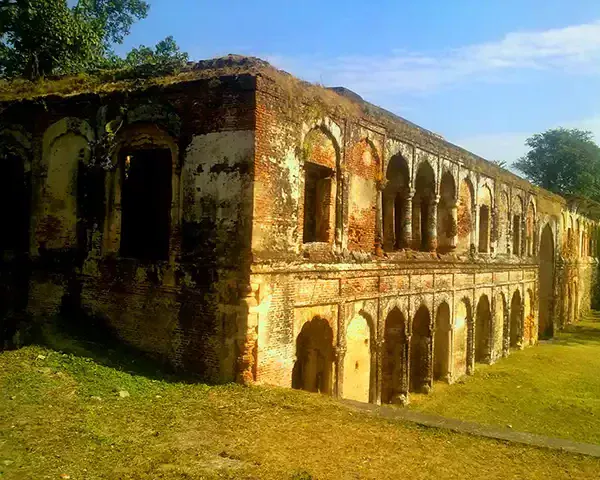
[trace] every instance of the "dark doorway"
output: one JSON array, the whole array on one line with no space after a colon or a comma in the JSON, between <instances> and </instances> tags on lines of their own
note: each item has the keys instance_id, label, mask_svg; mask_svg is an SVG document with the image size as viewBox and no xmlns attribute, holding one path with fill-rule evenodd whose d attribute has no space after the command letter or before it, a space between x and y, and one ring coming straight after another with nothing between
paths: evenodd
<instances>
[{"instance_id":1,"label":"dark doorway","mask_svg":"<svg viewBox=\"0 0 600 480\"><path fill-rule=\"evenodd\" d=\"M170 215L172 200L172 157L169 149L145 149L126 152L121 156L123 173L122 182L122 199L121 256L146 260L167 260L169 253L170 223Z\"/></svg>"}]
</instances>

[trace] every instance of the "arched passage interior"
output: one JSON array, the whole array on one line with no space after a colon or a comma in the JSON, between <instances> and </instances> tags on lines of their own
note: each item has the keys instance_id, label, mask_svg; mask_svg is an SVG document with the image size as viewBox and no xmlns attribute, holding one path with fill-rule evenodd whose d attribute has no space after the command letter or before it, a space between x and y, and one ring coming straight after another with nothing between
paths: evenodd
<instances>
[{"instance_id":1,"label":"arched passage interior","mask_svg":"<svg viewBox=\"0 0 600 480\"><path fill-rule=\"evenodd\" d=\"M296 341L296 359L292 375L292 387L312 392L331 393L334 354L333 343L333 332L327 320L320 317L315 317L310 321L305 323Z\"/></svg>"},{"instance_id":2,"label":"arched passage interior","mask_svg":"<svg viewBox=\"0 0 600 480\"><path fill-rule=\"evenodd\" d=\"M409 176L408 164L402 155L398 154L391 158L386 171L386 178L387 182L383 192L382 207L384 246L385 251L409 247L406 230L409 224L408 221L413 212L408 212Z\"/></svg>"},{"instance_id":3,"label":"arched passage interior","mask_svg":"<svg viewBox=\"0 0 600 480\"><path fill-rule=\"evenodd\" d=\"M554 242L551 228L548 223L543 229L540 241L539 258L539 323L538 334L539 338L547 338L552 337L554 332L553 325L554 287Z\"/></svg>"},{"instance_id":4,"label":"arched passage interior","mask_svg":"<svg viewBox=\"0 0 600 480\"><path fill-rule=\"evenodd\" d=\"M476 313L475 346L475 361L485 363L489 362L490 350L491 315L489 299L487 295L482 295L479 300Z\"/></svg>"},{"instance_id":5,"label":"arched passage interior","mask_svg":"<svg viewBox=\"0 0 600 480\"><path fill-rule=\"evenodd\" d=\"M434 380L447 380L450 374L451 336L450 309L448 303L444 302L439 305L436 314L434 345Z\"/></svg>"},{"instance_id":6,"label":"arched passage interior","mask_svg":"<svg viewBox=\"0 0 600 480\"><path fill-rule=\"evenodd\" d=\"M410 364L410 391L416 392L420 392L429 386L429 366L431 347L431 317L428 309L423 304L417 311L414 317L412 326Z\"/></svg>"},{"instance_id":7,"label":"arched passage interior","mask_svg":"<svg viewBox=\"0 0 600 480\"><path fill-rule=\"evenodd\" d=\"M519 340L521 333L521 311L522 307L521 303L521 296L518 290L514 292L511 300L510 315L510 347L514 348L518 346Z\"/></svg>"},{"instance_id":8,"label":"arched passage interior","mask_svg":"<svg viewBox=\"0 0 600 480\"><path fill-rule=\"evenodd\" d=\"M425 161L420 164L415 177L415 195L413 201L413 214L412 218L413 240L416 249L427 251L432 249L432 234L436 227L432 222L433 216L433 201L435 197L435 175L433 170L429 163Z\"/></svg>"},{"instance_id":9,"label":"arched passage interior","mask_svg":"<svg viewBox=\"0 0 600 480\"><path fill-rule=\"evenodd\" d=\"M407 359L406 322L404 315L398 308L393 308L387 316L385 323L382 374L382 403L391 403L397 396L406 392L405 382Z\"/></svg>"}]
</instances>

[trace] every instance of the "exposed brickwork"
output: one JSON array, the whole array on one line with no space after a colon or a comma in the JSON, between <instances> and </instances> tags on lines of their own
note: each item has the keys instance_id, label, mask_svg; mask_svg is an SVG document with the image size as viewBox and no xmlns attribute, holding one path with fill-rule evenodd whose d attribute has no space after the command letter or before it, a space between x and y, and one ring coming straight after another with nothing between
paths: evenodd
<instances>
[{"instance_id":1,"label":"exposed brickwork","mask_svg":"<svg viewBox=\"0 0 600 480\"><path fill-rule=\"evenodd\" d=\"M585 204L548 193L421 128L357 99L303 84L257 61L233 58L215 62L199 76L158 89L46 99L44 109L36 101L6 104L1 115L3 146L24 162L20 180L28 184L30 229L21 233L26 240L5 255L0 273L0 314L7 314L3 336L11 338L18 323L56 315L101 317L123 340L177 366L219 381L257 382L309 389L374 402L406 402L410 391L430 391L434 380L452 381L475 370L477 361L493 362L574 320L590 306L597 275L597 219L587 214ZM148 261L122 257L121 242L127 206L121 194L133 155L157 149L172 160L167 261ZM106 126L118 130L115 140L106 143ZM221 64L237 69L235 76L223 70ZM8 274L17 263L23 275Z\"/></svg>"}]
</instances>

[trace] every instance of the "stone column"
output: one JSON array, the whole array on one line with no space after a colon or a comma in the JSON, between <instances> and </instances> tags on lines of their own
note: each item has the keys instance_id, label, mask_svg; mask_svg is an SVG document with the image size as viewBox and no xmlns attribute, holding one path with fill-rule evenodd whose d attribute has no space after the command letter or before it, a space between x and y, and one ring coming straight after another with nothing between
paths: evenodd
<instances>
[{"instance_id":1,"label":"stone column","mask_svg":"<svg viewBox=\"0 0 600 480\"><path fill-rule=\"evenodd\" d=\"M258 330L258 313L251 312L258 303L256 297L258 285L248 285L241 293L243 297L239 305L239 311L237 320L239 331L242 332L238 339L238 351L236 379L237 383L248 385L256 381L257 369L257 352Z\"/></svg>"},{"instance_id":2,"label":"stone column","mask_svg":"<svg viewBox=\"0 0 600 480\"><path fill-rule=\"evenodd\" d=\"M378 339L375 343L376 366L375 385L375 397L374 401L377 405L381 405L383 372L382 370L383 364L383 353L385 346L384 339Z\"/></svg>"},{"instance_id":3,"label":"stone column","mask_svg":"<svg viewBox=\"0 0 600 480\"><path fill-rule=\"evenodd\" d=\"M520 320L520 324L518 328L517 343L517 348L521 350L524 348L524 337L525 315L525 297L523 294L522 298L519 315Z\"/></svg>"},{"instance_id":4,"label":"stone column","mask_svg":"<svg viewBox=\"0 0 600 480\"><path fill-rule=\"evenodd\" d=\"M406 335L406 342L404 347L402 363L403 363L402 374L401 383L400 381L401 389L401 393L406 398L404 403L408 403L409 399L410 379L410 367L411 335Z\"/></svg>"},{"instance_id":5,"label":"stone column","mask_svg":"<svg viewBox=\"0 0 600 480\"><path fill-rule=\"evenodd\" d=\"M440 198L440 196L435 196L431 201L429 205L428 220L428 238L427 251L435 251L437 248L437 210Z\"/></svg>"},{"instance_id":6,"label":"stone column","mask_svg":"<svg viewBox=\"0 0 600 480\"><path fill-rule=\"evenodd\" d=\"M402 229L404 236L401 243L402 246L408 248L412 245L412 222L413 206L414 190L410 190L407 195L406 198L403 227Z\"/></svg>"},{"instance_id":7,"label":"stone column","mask_svg":"<svg viewBox=\"0 0 600 480\"><path fill-rule=\"evenodd\" d=\"M502 355L504 358L508 357L510 350L510 305L508 301L504 310L503 319L504 324L503 325L503 346Z\"/></svg>"},{"instance_id":8,"label":"stone column","mask_svg":"<svg viewBox=\"0 0 600 480\"><path fill-rule=\"evenodd\" d=\"M374 247L376 256L383 256L384 241L383 220L383 191L379 183L377 187L376 208L376 214L375 237L375 243Z\"/></svg>"},{"instance_id":9,"label":"stone column","mask_svg":"<svg viewBox=\"0 0 600 480\"><path fill-rule=\"evenodd\" d=\"M336 373L335 384L335 388L334 395L338 398L343 398L343 385L344 367L344 363L345 355L347 350L346 345L338 345L335 349L335 365Z\"/></svg>"}]
</instances>

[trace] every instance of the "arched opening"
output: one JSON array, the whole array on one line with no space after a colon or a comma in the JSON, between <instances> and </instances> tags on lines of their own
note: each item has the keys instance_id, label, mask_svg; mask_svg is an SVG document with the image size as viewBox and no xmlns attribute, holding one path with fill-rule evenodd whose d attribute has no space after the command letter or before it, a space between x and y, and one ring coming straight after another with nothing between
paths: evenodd
<instances>
[{"instance_id":1,"label":"arched opening","mask_svg":"<svg viewBox=\"0 0 600 480\"><path fill-rule=\"evenodd\" d=\"M472 324L472 312L471 305L468 299L464 298L456 304L454 315L454 342L453 346L454 376L457 378L466 374L467 370L469 356L468 345L469 337Z\"/></svg>"},{"instance_id":2,"label":"arched opening","mask_svg":"<svg viewBox=\"0 0 600 480\"><path fill-rule=\"evenodd\" d=\"M347 349L344 358L343 393L344 398L365 402L369 401L371 370L371 329L368 321L364 316L360 315L353 318L347 327L346 336L346 345Z\"/></svg>"},{"instance_id":3,"label":"arched opening","mask_svg":"<svg viewBox=\"0 0 600 480\"><path fill-rule=\"evenodd\" d=\"M489 300L487 295L482 295L477 305L476 318L475 341L475 361L481 363L489 363L490 357L490 343L491 321L491 313Z\"/></svg>"},{"instance_id":4,"label":"arched opening","mask_svg":"<svg viewBox=\"0 0 600 480\"><path fill-rule=\"evenodd\" d=\"M478 251L481 253L489 253L490 249L490 220L491 222L490 214L492 206L492 199L490 190L487 186L483 186L479 192L479 228Z\"/></svg>"},{"instance_id":5,"label":"arched opening","mask_svg":"<svg viewBox=\"0 0 600 480\"><path fill-rule=\"evenodd\" d=\"M514 292L512 297L510 311L510 326L509 330L510 338L510 348L516 348L519 346L519 342L521 335L521 326L522 304L520 292L518 290Z\"/></svg>"},{"instance_id":6,"label":"arched opening","mask_svg":"<svg viewBox=\"0 0 600 480\"><path fill-rule=\"evenodd\" d=\"M533 202L530 202L528 207L526 219L526 252L527 256L531 256L535 255L535 250L534 252L535 244L535 208Z\"/></svg>"},{"instance_id":7,"label":"arched opening","mask_svg":"<svg viewBox=\"0 0 600 480\"><path fill-rule=\"evenodd\" d=\"M573 290L573 286L570 282L569 284L567 284L566 315L566 320L567 324L573 323L574 318L574 311Z\"/></svg>"},{"instance_id":8,"label":"arched opening","mask_svg":"<svg viewBox=\"0 0 600 480\"><path fill-rule=\"evenodd\" d=\"M504 320L506 309L506 301L503 293L498 293L495 298L495 315L493 325L494 325L493 332L493 354L494 360L499 358L502 356L504 347Z\"/></svg>"},{"instance_id":9,"label":"arched opening","mask_svg":"<svg viewBox=\"0 0 600 480\"><path fill-rule=\"evenodd\" d=\"M315 317L310 321L305 323L296 341L296 360L292 375L292 387L309 391L330 394L332 389L332 376L334 356L333 339L333 332L328 322L320 317Z\"/></svg>"},{"instance_id":10,"label":"arched opening","mask_svg":"<svg viewBox=\"0 0 600 480\"><path fill-rule=\"evenodd\" d=\"M457 250L460 252L469 252L471 244L471 235L473 220L472 222L473 200L474 196L472 184L468 179L463 179L460 184L459 191L459 196L457 218L458 218L457 223Z\"/></svg>"},{"instance_id":11,"label":"arched opening","mask_svg":"<svg viewBox=\"0 0 600 480\"><path fill-rule=\"evenodd\" d=\"M522 252L521 245L521 233L522 221L523 203L520 197L518 195L513 203L512 238L512 244L513 248L512 251L515 256L521 256Z\"/></svg>"},{"instance_id":12,"label":"arched opening","mask_svg":"<svg viewBox=\"0 0 600 480\"><path fill-rule=\"evenodd\" d=\"M553 336L554 332L553 320L554 302L554 243L552 231L549 223L543 229L540 242L539 269L539 325L538 332L539 338L548 338Z\"/></svg>"},{"instance_id":13,"label":"arched opening","mask_svg":"<svg viewBox=\"0 0 600 480\"><path fill-rule=\"evenodd\" d=\"M2 169L0 176L0 224L2 228L0 232L0 253L7 251L15 253L26 253L29 249L30 193L31 184L30 173L25 171L25 159L19 155L11 152L4 143L0 156L0 165Z\"/></svg>"},{"instance_id":14,"label":"arched opening","mask_svg":"<svg viewBox=\"0 0 600 480\"><path fill-rule=\"evenodd\" d=\"M411 233L406 231L410 226L410 216L412 213L408 211L409 175L408 164L402 155L398 154L391 158L387 168L386 177L387 182L383 192L382 208L383 224L383 244L386 251L397 249L410 247L407 236Z\"/></svg>"},{"instance_id":15,"label":"arched opening","mask_svg":"<svg viewBox=\"0 0 600 480\"><path fill-rule=\"evenodd\" d=\"M456 192L454 179L449 172L445 172L442 176L440 187L440 199L438 207L437 226L437 233L438 245L437 250L442 253L447 252L455 248L456 229L457 229L455 216L456 212Z\"/></svg>"},{"instance_id":16,"label":"arched opening","mask_svg":"<svg viewBox=\"0 0 600 480\"><path fill-rule=\"evenodd\" d=\"M498 253L508 253L509 249L508 234L510 222L510 214L508 204L508 196L506 192L501 192L498 198L497 210L498 228L498 232L497 239L498 245L497 249Z\"/></svg>"},{"instance_id":17,"label":"arched opening","mask_svg":"<svg viewBox=\"0 0 600 480\"><path fill-rule=\"evenodd\" d=\"M420 164L415 177L415 195L413 201L413 213L412 217L413 241L416 249L423 251L428 251L433 249L433 233L436 227L432 222L433 217L433 202L435 198L435 175L431 165L425 161Z\"/></svg>"},{"instance_id":18,"label":"arched opening","mask_svg":"<svg viewBox=\"0 0 600 480\"><path fill-rule=\"evenodd\" d=\"M390 311L385 321L384 342L382 373L382 402L386 403L390 403L395 400L397 396L401 395L407 392L406 378L407 354L406 327L405 317L397 307Z\"/></svg>"},{"instance_id":19,"label":"arched opening","mask_svg":"<svg viewBox=\"0 0 600 480\"><path fill-rule=\"evenodd\" d=\"M444 302L439 305L436 314L434 345L434 368L433 372L434 380L443 380L448 381L450 373L451 337L451 328L450 309L448 303Z\"/></svg>"},{"instance_id":20,"label":"arched opening","mask_svg":"<svg viewBox=\"0 0 600 480\"><path fill-rule=\"evenodd\" d=\"M302 235L304 243L321 242L332 242L334 235L336 210L335 206L336 198L336 181L338 158L338 148L332 136L324 128L314 128L305 137L303 146L304 164L304 180L303 197L301 202L303 206L302 215Z\"/></svg>"},{"instance_id":21,"label":"arched opening","mask_svg":"<svg viewBox=\"0 0 600 480\"><path fill-rule=\"evenodd\" d=\"M88 124L77 119L65 119L57 122L48 128L44 135L43 142L43 163L47 169L47 173L43 182L42 193L39 202L41 209L35 232L37 242L42 248L54 250L76 248L78 244L78 234L77 230L78 220L81 213L78 203L79 191L80 167L88 162L91 152L90 148L91 130Z\"/></svg>"},{"instance_id":22,"label":"arched opening","mask_svg":"<svg viewBox=\"0 0 600 480\"><path fill-rule=\"evenodd\" d=\"M428 309L423 304L417 311L413 319L411 340L410 369L410 392L422 392L427 390L430 385L430 380L429 376L430 368L431 342L431 317Z\"/></svg>"}]
</instances>

